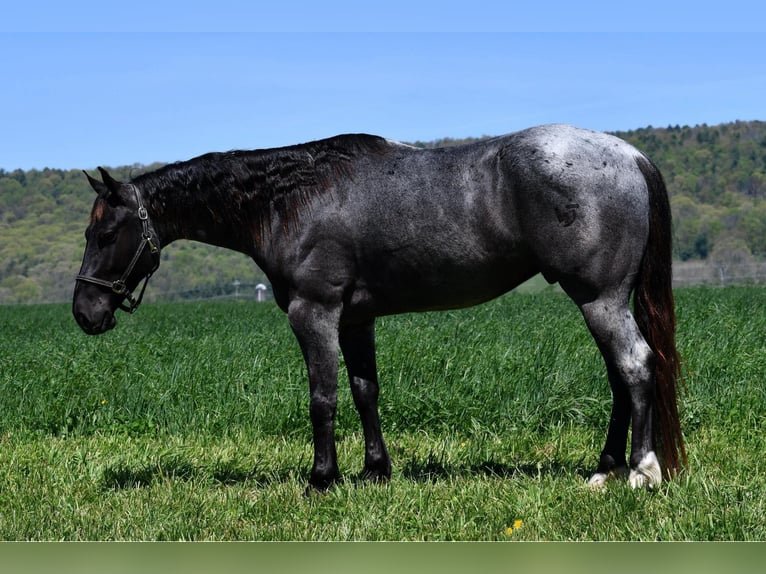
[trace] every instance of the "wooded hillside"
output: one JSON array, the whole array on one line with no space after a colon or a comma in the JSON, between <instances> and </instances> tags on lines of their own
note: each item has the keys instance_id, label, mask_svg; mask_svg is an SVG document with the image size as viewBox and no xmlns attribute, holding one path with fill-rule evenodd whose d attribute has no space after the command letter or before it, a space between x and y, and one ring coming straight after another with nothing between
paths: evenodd
<instances>
[{"instance_id":1,"label":"wooded hillside","mask_svg":"<svg viewBox=\"0 0 766 574\"><path fill-rule=\"evenodd\" d=\"M670 191L675 225L675 255L681 261L719 258L749 260L766 260L766 122L752 121L709 126L653 128L649 127L617 134L646 152L662 170ZM84 246L83 237L94 195L80 169L64 170L45 169L26 171L0 171L0 303L24 303L69 300ZM210 297L248 290L266 278L245 255L182 240L162 251L162 270L153 279L147 297L182 298ZM124 180L157 166L134 166L113 169L113 175ZM464 143L471 140L445 139L427 143L415 142L420 148Z\"/></svg>"}]
</instances>

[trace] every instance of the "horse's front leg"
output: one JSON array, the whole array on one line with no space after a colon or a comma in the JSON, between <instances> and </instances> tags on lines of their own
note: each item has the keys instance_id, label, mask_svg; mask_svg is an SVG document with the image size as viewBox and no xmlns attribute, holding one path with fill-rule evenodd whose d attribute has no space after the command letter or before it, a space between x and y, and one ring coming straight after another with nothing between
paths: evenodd
<instances>
[{"instance_id":1,"label":"horse's front leg","mask_svg":"<svg viewBox=\"0 0 766 574\"><path fill-rule=\"evenodd\" d=\"M378 402L379 388L375 355L374 321L365 324L342 327L340 333L340 345L345 361L354 402L360 416L364 432L365 446L365 459L363 477L373 481L387 481L391 475L391 462L383 439L378 410Z\"/></svg>"},{"instance_id":2,"label":"horse's front leg","mask_svg":"<svg viewBox=\"0 0 766 574\"><path fill-rule=\"evenodd\" d=\"M299 343L307 366L310 390L310 416L313 428L314 460L309 481L309 487L318 490L326 490L340 478L338 467L334 431L334 422L337 400L338 346L338 327L340 312L340 307L329 306L300 299L296 299L289 304L288 313L290 324Z\"/></svg>"}]
</instances>

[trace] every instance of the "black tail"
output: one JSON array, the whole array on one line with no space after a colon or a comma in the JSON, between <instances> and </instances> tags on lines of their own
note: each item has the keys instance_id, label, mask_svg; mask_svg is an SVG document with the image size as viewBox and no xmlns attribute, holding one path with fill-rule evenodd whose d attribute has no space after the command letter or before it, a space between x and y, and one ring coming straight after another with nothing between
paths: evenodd
<instances>
[{"instance_id":1,"label":"black tail","mask_svg":"<svg viewBox=\"0 0 766 574\"><path fill-rule=\"evenodd\" d=\"M653 434L659 460L668 477L678 473L687 460L679 418L677 400L678 384L680 380L680 359L675 342L676 323L672 285L672 247L671 212L666 187L660 171L649 159L642 156L637 158L637 164L648 185L650 206L649 217L649 235L634 296L634 313L638 326L655 355L656 361L654 370L656 389L655 393Z\"/></svg>"}]
</instances>

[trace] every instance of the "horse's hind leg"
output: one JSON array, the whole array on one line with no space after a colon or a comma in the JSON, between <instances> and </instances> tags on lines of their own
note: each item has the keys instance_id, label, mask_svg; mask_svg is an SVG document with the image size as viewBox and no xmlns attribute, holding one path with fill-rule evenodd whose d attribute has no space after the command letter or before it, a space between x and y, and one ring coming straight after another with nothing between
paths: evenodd
<instances>
[{"instance_id":1,"label":"horse's hind leg","mask_svg":"<svg viewBox=\"0 0 766 574\"><path fill-rule=\"evenodd\" d=\"M365 460L363 477L375 481L385 481L391 477L391 462L383 439L378 411L378 400L379 388L375 355L374 332L374 321L360 326L343 326L340 332L340 345L345 361L354 402L360 416L363 428L365 443Z\"/></svg>"},{"instance_id":2,"label":"horse's hind leg","mask_svg":"<svg viewBox=\"0 0 766 574\"><path fill-rule=\"evenodd\" d=\"M588 483L592 486L601 486L611 477L625 477L629 474L625 453L631 414L631 401L630 396L617 371L607 362L607 372L613 398L611 413L605 446L601 454L597 471L590 479Z\"/></svg>"},{"instance_id":3,"label":"horse's hind leg","mask_svg":"<svg viewBox=\"0 0 766 574\"><path fill-rule=\"evenodd\" d=\"M629 310L627 293L609 296L602 295L590 301L578 303L587 324L604 358L613 395L613 407L605 445L596 474L588 482L593 485L600 485L611 475L625 473L625 451L629 424L632 420L632 431L629 480L633 487L653 487L661 483L661 471L654 449L652 428L653 422L653 407L655 388L653 376L654 355L641 333Z\"/></svg>"}]
</instances>

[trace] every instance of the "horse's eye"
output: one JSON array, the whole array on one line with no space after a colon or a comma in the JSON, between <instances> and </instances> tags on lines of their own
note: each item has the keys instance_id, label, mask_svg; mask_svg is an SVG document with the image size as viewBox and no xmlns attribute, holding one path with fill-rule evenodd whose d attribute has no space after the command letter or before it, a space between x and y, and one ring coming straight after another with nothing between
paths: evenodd
<instances>
[{"instance_id":1,"label":"horse's eye","mask_svg":"<svg viewBox=\"0 0 766 574\"><path fill-rule=\"evenodd\" d=\"M99 248L103 248L115 242L116 236L116 232L106 232L99 235L98 238L98 244Z\"/></svg>"}]
</instances>

